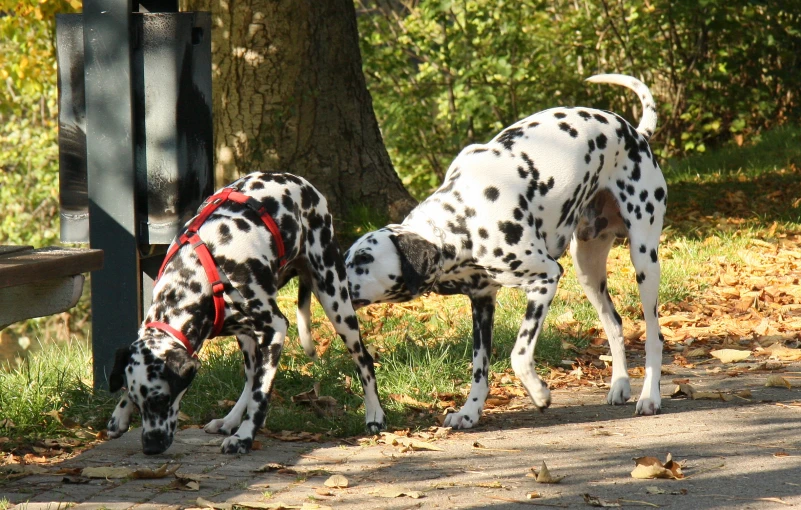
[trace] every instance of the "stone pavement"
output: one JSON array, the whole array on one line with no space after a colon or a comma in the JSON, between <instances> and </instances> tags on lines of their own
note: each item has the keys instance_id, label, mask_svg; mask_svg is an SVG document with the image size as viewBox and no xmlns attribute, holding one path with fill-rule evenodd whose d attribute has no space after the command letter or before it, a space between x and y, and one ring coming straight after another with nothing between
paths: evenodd
<instances>
[{"instance_id":1,"label":"stone pavement","mask_svg":"<svg viewBox=\"0 0 801 510\"><path fill-rule=\"evenodd\" d=\"M64 475L42 474L0 483L0 494L21 509L39 510L71 507L76 510L110 509L160 510L216 504L250 502L251 507L340 508L344 509L469 508L523 509L538 506L561 508L590 508L586 495L623 507L655 507L675 509L772 508L801 505L801 390L763 386L768 375L763 372L728 378L702 369L663 376L663 414L653 417L633 417L634 405L615 407L605 405L604 390L592 388L553 391L553 406L542 414L532 409L487 413L477 430L451 433L433 443L442 451L403 451L400 447L374 442L295 443L260 437L262 448L248 455L228 456L218 453L219 438L195 429L180 430L172 447L164 455L143 456L138 429L63 463L60 468L104 466L159 467L180 465L176 475L194 478L200 487L194 491L175 490L175 476L159 479L95 479L79 484L64 483ZM685 464L683 480L639 480L631 477L634 457L653 456L663 460L668 453ZM686 376L697 390L751 390L752 398L725 401L673 399L667 397L674 387L669 380ZM533 466L537 468L545 461L552 475L566 477L558 484L542 484L527 476ZM350 485L346 488L325 489L324 483L331 474L344 474ZM269 462L285 467L264 473L254 471ZM792 365L784 375L790 380L801 367ZM527 500L527 494L535 492L539 497Z\"/></svg>"}]
</instances>

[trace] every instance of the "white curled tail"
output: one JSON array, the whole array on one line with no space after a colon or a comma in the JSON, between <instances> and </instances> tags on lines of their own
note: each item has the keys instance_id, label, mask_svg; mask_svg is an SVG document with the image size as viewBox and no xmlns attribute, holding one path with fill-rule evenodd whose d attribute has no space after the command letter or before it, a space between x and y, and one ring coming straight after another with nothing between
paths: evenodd
<instances>
[{"instance_id":1,"label":"white curled tail","mask_svg":"<svg viewBox=\"0 0 801 510\"><path fill-rule=\"evenodd\" d=\"M599 74L586 79L586 81L593 83L605 83L621 85L632 90L637 94L641 101L643 110L642 117L636 131L648 139L652 136L655 131L657 122L657 113L654 99L648 87L638 79L630 76L619 74Z\"/></svg>"}]
</instances>

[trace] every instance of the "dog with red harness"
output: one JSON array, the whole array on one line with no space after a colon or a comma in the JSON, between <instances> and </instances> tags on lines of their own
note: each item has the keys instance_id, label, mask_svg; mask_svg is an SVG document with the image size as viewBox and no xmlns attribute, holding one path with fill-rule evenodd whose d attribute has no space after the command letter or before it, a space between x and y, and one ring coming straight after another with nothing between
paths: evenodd
<instances>
[{"instance_id":1,"label":"dog with red harness","mask_svg":"<svg viewBox=\"0 0 801 510\"><path fill-rule=\"evenodd\" d=\"M111 392L126 388L108 423L108 437L117 438L128 429L134 406L142 415L142 440L144 454L157 454L166 451L173 441L181 399L201 365L196 356L205 341L220 335L235 335L244 356L246 386L229 415L206 424L206 432L227 435L221 447L222 453L247 453L255 435L264 422L273 382L289 323L277 305L277 291L295 275L300 279L297 316L300 339L306 353L314 358L316 354L310 332L310 300L312 291L357 364L365 395L365 418L368 431L375 434L385 426L385 416L378 397L373 360L361 340L358 322L350 298L342 255L335 238L326 200L308 181L290 174L254 173L240 179L211 196L169 248L153 291L153 301L136 341L118 350L108 384Z\"/></svg>"}]
</instances>

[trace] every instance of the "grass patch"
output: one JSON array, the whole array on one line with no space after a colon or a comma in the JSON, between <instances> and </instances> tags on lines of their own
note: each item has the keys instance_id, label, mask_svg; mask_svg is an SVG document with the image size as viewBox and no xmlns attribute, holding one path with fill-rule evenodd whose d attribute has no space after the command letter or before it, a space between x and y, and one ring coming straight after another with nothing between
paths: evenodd
<instances>
[{"instance_id":1,"label":"grass patch","mask_svg":"<svg viewBox=\"0 0 801 510\"><path fill-rule=\"evenodd\" d=\"M759 143L743 148L729 148L665 165L670 192L667 221L660 250L662 269L660 303L672 313L690 308L695 300L714 292L714 275L733 267L746 268L756 242L777 253L781 242L801 233L801 129L790 127L764 134ZM377 374L382 401L392 428L432 425L443 394L459 404L469 390L472 347L472 323L469 301L465 296L429 296L406 304L373 306L359 311L364 340L377 354ZM68 434L76 427L102 429L115 404L113 396L91 393L91 354L86 342L74 339L67 343L45 345L18 365L0 372L0 436L34 439ZM308 361L298 343L294 324L290 329L266 425L267 429L318 432L341 437L364 432L362 391L354 363L315 301L313 309L313 334L322 352L319 362ZM561 259L565 272L537 345L537 358L542 372L576 354L562 346L583 348L603 334L596 313L578 285L570 257ZM190 419L183 424L201 425L226 414L244 386L242 358L234 340L223 338L208 343L202 352L203 366L183 401L182 410ZM510 373L509 357L525 310L525 296L519 291L504 289L498 294L491 371L495 374ZM642 319L638 291L626 244L612 248L609 265L609 291L628 327ZM292 402L292 396L309 390L319 381L322 395L334 397L338 404L334 412L323 412ZM383 225L367 210L358 210L346 222L353 238ZM279 304L293 323L298 286L292 282L280 293Z\"/></svg>"}]
</instances>

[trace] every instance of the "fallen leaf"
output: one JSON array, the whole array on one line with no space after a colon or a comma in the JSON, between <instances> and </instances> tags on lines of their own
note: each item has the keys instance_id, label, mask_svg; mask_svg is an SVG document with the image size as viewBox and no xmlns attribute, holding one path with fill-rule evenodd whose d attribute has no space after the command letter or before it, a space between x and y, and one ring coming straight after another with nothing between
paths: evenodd
<instances>
[{"instance_id":1,"label":"fallen leaf","mask_svg":"<svg viewBox=\"0 0 801 510\"><path fill-rule=\"evenodd\" d=\"M636 465L635 469L631 472L631 476L636 479L653 479L657 478L674 479L680 479L684 477L679 463L673 461L670 453L668 453L664 466L657 458L648 456L634 459Z\"/></svg>"},{"instance_id":2,"label":"fallen leaf","mask_svg":"<svg viewBox=\"0 0 801 510\"><path fill-rule=\"evenodd\" d=\"M233 504L229 503L215 503L205 499L199 496L196 501L199 507L206 508L211 508L217 510L230 510L233 508Z\"/></svg>"},{"instance_id":3,"label":"fallen leaf","mask_svg":"<svg viewBox=\"0 0 801 510\"><path fill-rule=\"evenodd\" d=\"M369 492L379 497L388 498L409 497L415 499L419 499L426 496L424 494L418 491L412 491L390 487L382 487Z\"/></svg>"},{"instance_id":4,"label":"fallen leaf","mask_svg":"<svg viewBox=\"0 0 801 510\"><path fill-rule=\"evenodd\" d=\"M552 484L559 483L566 475L558 476L553 476L548 469L546 463L543 461L542 465L539 471L537 473L532 467L531 470L535 475L535 482L540 483Z\"/></svg>"},{"instance_id":5,"label":"fallen leaf","mask_svg":"<svg viewBox=\"0 0 801 510\"><path fill-rule=\"evenodd\" d=\"M776 342L760 351L757 351L756 356L764 356L766 355L773 359L784 361L796 361L801 360L801 349L792 348L788 348Z\"/></svg>"},{"instance_id":6,"label":"fallen leaf","mask_svg":"<svg viewBox=\"0 0 801 510\"><path fill-rule=\"evenodd\" d=\"M433 404L421 402L407 395L403 394L390 394L388 397L395 401L413 408L421 410L426 410L432 408Z\"/></svg>"},{"instance_id":7,"label":"fallen leaf","mask_svg":"<svg viewBox=\"0 0 801 510\"><path fill-rule=\"evenodd\" d=\"M318 495L323 496L332 496L335 494L330 489L321 487L319 487L315 489L315 493Z\"/></svg>"},{"instance_id":8,"label":"fallen leaf","mask_svg":"<svg viewBox=\"0 0 801 510\"><path fill-rule=\"evenodd\" d=\"M671 398L680 398L682 397L693 398L693 396L696 392L694 388L691 385L682 383L683 384L678 384L671 395Z\"/></svg>"},{"instance_id":9,"label":"fallen leaf","mask_svg":"<svg viewBox=\"0 0 801 510\"><path fill-rule=\"evenodd\" d=\"M725 400L723 401L731 400L731 395L726 395L719 391L714 391L712 392L695 392L692 396L692 400Z\"/></svg>"},{"instance_id":10,"label":"fallen leaf","mask_svg":"<svg viewBox=\"0 0 801 510\"><path fill-rule=\"evenodd\" d=\"M394 446L399 445L403 447L401 451L418 450L444 451L444 449L436 445L406 437L402 437L392 433L386 432L381 432L381 438L379 442L383 441L386 444Z\"/></svg>"},{"instance_id":11,"label":"fallen leaf","mask_svg":"<svg viewBox=\"0 0 801 510\"><path fill-rule=\"evenodd\" d=\"M767 378L765 385L767 387L784 387L791 390L792 386L791 383L786 379L778 375L772 375Z\"/></svg>"},{"instance_id":12,"label":"fallen leaf","mask_svg":"<svg viewBox=\"0 0 801 510\"><path fill-rule=\"evenodd\" d=\"M331 488L345 488L349 486L348 479L342 475L336 474L329 477L324 483L325 486Z\"/></svg>"},{"instance_id":13,"label":"fallen leaf","mask_svg":"<svg viewBox=\"0 0 801 510\"><path fill-rule=\"evenodd\" d=\"M648 486L650 487L646 487L646 493L649 494L664 494L667 492L666 491L658 487L654 486Z\"/></svg>"},{"instance_id":14,"label":"fallen leaf","mask_svg":"<svg viewBox=\"0 0 801 510\"><path fill-rule=\"evenodd\" d=\"M621 505L616 502L611 502L603 500L597 496L593 496L587 493L583 494L583 498L586 504L590 506L597 507L620 507Z\"/></svg>"},{"instance_id":15,"label":"fallen leaf","mask_svg":"<svg viewBox=\"0 0 801 510\"><path fill-rule=\"evenodd\" d=\"M155 470L148 468L141 468L134 471L131 475L132 478L139 479L157 479L164 478L173 474L182 466L179 463L171 466L167 464L164 464Z\"/></svg>"},{"instance_id":16,"label":"fallen leaf","mask_svg":"<svg viewBox=\"0 0 801 510\"><path fill-rule=\"evenodd\" d=\"M718 359L723 363L731 363L741 361L747 359L751 355L751 351L740 350L734 349L720 349L710 351L710 355Z\"/></svg>"},{"instance_id":17,"label":"fallen leaf","mask_svg":"<svg viewBox=\"0 0 801 510\"><path fill-rule=\"evenodd\" d=\"M277 463L272 462L270 463L266 463L254 470L254 472L262 473L263 472L270 472L283 470L287 469L285 465Z\"/></svg>"},{"instance_id":18,"label":"fallen leaf","mask_svg":"<svg viewBox=\"0 0 801 510\"><path fill-rule=\"evenodd\" d=\"M88 478L115 479L127 478L133 474L135 470L125 467L87 467L82 470L81 475Z\"/></svg>"}]
</instances>

